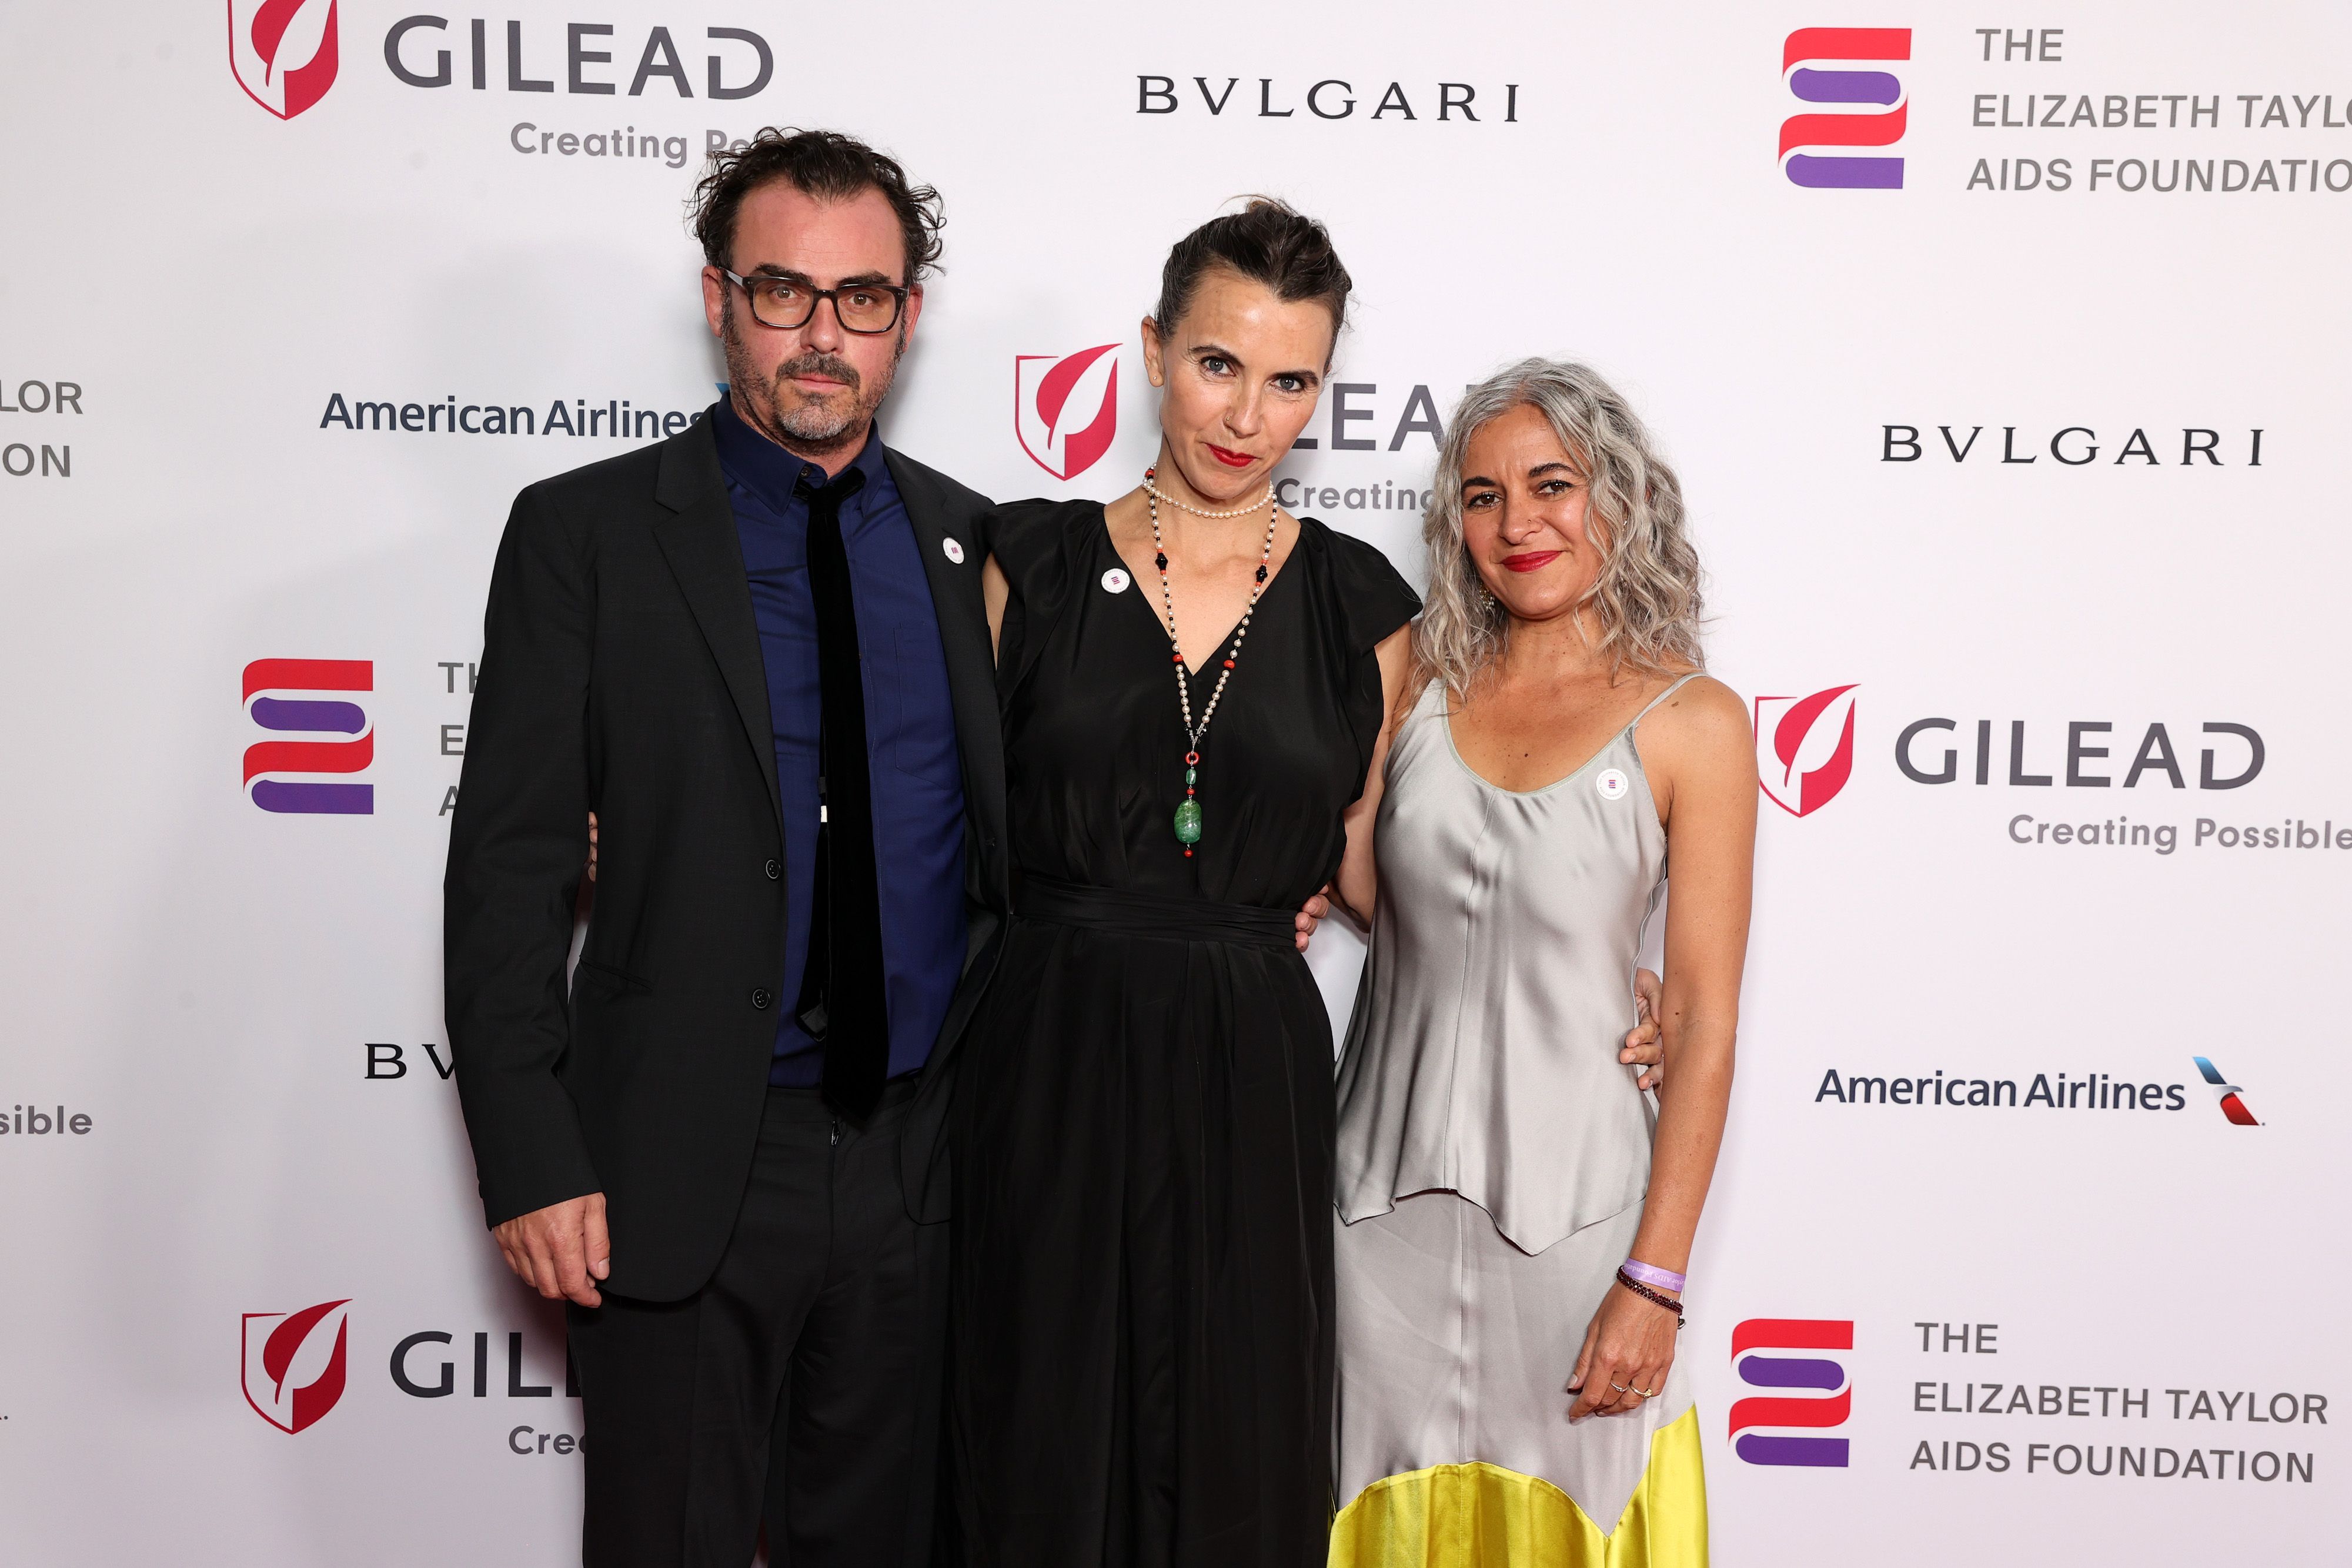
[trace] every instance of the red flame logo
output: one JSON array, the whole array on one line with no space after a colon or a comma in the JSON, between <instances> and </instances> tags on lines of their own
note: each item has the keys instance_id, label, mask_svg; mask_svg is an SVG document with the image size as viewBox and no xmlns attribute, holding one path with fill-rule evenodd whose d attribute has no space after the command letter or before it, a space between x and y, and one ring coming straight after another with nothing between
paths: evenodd
<instances>
[{"instance_id":1,"label":"red flame logo","mask_svg":"<svg viewBox=\"0 0 2352 1568\"><path fill-rule=\"evenodd\" d=\"M1850 684L1800 697L1759 696L1755 701L1755 726L1759 784L1766 795L1794 816L1805 817L1826 804L1841 791L1852 773L1856 686Z\"/></svg>"},{"instance_id":2,"label":"red flame logo","mask_svg":"<svg viewBox=\"0 0 2352 1568\"><path fill-rule=\"evenodd\" d=\"M229 39L232 72L250 98L278 118L289 120L320 101L335 80L338 66L337 0L228 0Z\"/></svg>"},{"instance_id":3,"label":"red flame logo","mask_svg":"<svg viewBox=\"0 0 2352 1568\"><path fill-rule=\"evenodd\" d=\"M243 1385L247 1403L267 1421L289 1434L301 1432L325 1416L340 1399L346 1384L349 1299L323 1302L292 1313L246 1313L243 1320Z\"/></svg>"},{"instance_id":4,"label":"red flame logo","mask_svg":"<svg viewBox=\"0 0 2352 1568\"><path fill-rule=\"evenodd\" d=\"M1064 481L1075 478L1098 461L1111 444L1117 427L1117 343L1108 343L1062 356L1021 354L1015 361L1015 434L1025 453L1048 473Z\"/></svg>"}]
</instances>

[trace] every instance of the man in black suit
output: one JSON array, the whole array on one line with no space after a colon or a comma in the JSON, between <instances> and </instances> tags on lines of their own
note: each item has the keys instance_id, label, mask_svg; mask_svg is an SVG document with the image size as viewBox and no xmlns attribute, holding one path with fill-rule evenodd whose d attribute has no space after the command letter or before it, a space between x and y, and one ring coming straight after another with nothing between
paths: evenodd
<instances>
[{"instance_id":1,"label":"man in black suit","mask_svg":"<svg viewBox=\"0 0 2352 1568\"><path fill-rule=\"evenodd\" d=\"M940 1141L955 1040L985 981L1008 903L1003 785L991 652L981 592L982 497L885 446L872 423L922 309L924 275L939 253L937 196L867 146L834 133L771 131L717 162L697 193L707 318L725 345L731 389L706 417L661 444L528 487L516 501L497 558L446 883L446 1018L487 1216L509 1266L548 1297L566 1297L586 1424L586 1563L745 1565L764 1521L776 1563L904 1563L927 1556L934 1483L948 1198ZM567 1006L564 966L593 811L600 830L596 902Z\"/></svg>"}]
</instances>

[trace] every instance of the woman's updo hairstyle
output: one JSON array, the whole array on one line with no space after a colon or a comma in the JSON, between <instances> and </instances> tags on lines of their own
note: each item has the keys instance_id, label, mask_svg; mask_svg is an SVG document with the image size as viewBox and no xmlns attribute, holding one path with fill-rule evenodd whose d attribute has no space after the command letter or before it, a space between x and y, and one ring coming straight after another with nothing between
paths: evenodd
<instances>
[{"instance_id":1,"label":"woman's updo hairstyle","mask_svg":"<svg viewBox=\"0 0 2352 1568\"><path fill-rule=\"evenodd\" d=\"M1152 319L1162 334L1171 331L1189 308L1205 274L1223 268L1266 287L1285 302L1318 301L1331 314L1334 340L1343 327L1351 282L1324 225L1271 197L1253 196L1244 210L1210 220L1175 244L1163 268L1161 292Z\"/></svg>"}]
</instances>

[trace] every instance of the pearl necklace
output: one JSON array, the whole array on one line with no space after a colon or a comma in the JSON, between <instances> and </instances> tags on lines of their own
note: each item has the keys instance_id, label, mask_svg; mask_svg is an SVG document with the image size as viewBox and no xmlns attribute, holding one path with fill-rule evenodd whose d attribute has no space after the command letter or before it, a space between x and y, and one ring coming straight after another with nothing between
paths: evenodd
<instances>
[{"instance_id":1,"label":"pearl necklace","mask_svg":"<svg viewBox=\"0 0 2352 1568\"><path fill-rule=\"evenodd\" d=\"M1240 508L1224 511L1211 511L1195 507L1177 497L1160 491L1153 483L1157 468L1147 468L1143 487L1153 501L1164 501L1175 507L1203 518L1217 519L1229 519L1249 515L1271 501L1273 493L1270 481L1265 492L1258 500Z\"/></svg>"},{"instance_id":2,"label":"pearl necklace","mask_svg":"<svg viewBox=\"0 0 2352 1568\"><path fill-rule=\"evenodd\" d=\"M1161 494L1153 483L1157 468L1147 468L1144 482L1155 545L1155 563L1159 576L1188 747L1185 758L1185 799L1176 810L1172 829L1188 859L1202 834L1202 811L1196 797L1197 772L1201 758L1198 748L1233 672L1254 612L1269 580L1268 565L1279 515L1273 503L1271 484L1261 501L1234 512L1205 512ZM1172 505L1204 517L1227 518L1251 514L1262 504L1268 511L1267 529L1250 598L1237 624L1218 680L1198 725L1192 723L1186 664L1178 637L1158 507L1163 497Z\"/></svg>"}]
</instances>

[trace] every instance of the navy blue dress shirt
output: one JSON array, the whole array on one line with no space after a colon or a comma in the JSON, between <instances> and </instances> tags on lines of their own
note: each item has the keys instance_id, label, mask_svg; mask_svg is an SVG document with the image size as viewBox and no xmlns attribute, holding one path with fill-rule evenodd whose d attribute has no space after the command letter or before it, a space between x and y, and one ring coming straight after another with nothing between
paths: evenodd
<instances>
[{"instance_id":1,"label":"navy blue dress shirt","mask_svg":"<svg viewBox=\"0 0 2352 1568\"><path fill-rule=\"evenodd\" d=\"M964 807L958 744L943 648L918 540L889 473L877 434L854 460L866 482L843 507L839 518L852 581L863 675L892 1077L915 1071L928 1060L959 981L966 948ZM806 566L808 501L794 493L799 479L822 488L827 476L746 424L723 398L713 410L713 431L737 525L763 658L783 823L788 907L783 998L800 995L812 921L820 811L819 768L822 706L814 603ZM812 1088L822 1081L823 1051L786 1009L777 1032L772 1085Z\"/></svg>"}]
</instances>

